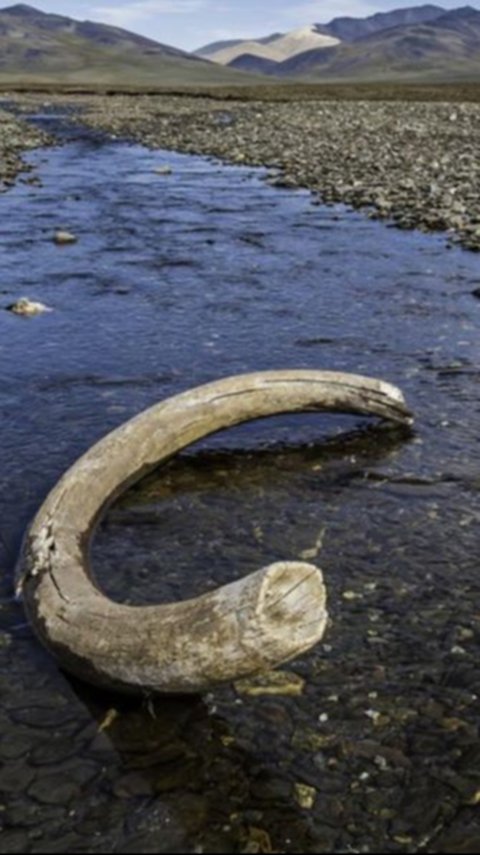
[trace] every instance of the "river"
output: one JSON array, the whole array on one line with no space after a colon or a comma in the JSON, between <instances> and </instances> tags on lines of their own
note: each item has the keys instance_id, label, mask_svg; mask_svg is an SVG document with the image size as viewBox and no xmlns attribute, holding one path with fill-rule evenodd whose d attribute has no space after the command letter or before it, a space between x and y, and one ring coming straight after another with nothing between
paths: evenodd
<instances>
[{"instance_id":1,"label":"river","mask_svg":"<svg viewBox=\"0 0 480 855\"><path fill-rule=\"evenodd\" d=\"M480 451L480 301L471 294L480 284L478 255L445 247L444 236L402 232L340 206L318 206L307 192L272 188L265 182L266 170L229 166L208 159L149 149L71 126L67 117L48 112L29 119L59 135L63 144L28 155L39 183L26 178L0 197L1 308L24 295L47 304L54 311L29 319L0 310L0 384L2 408L0 642L0 819L2 852L285 852L452 851L459 840L480 840L476 817L480 798L478 722ZM198 445L131 490L109 512L96 537L92 558L99 581L112 597L137 604L194 595L276 560L302 558L316 561L326 574L331 620L323 645L286 668L306 679L302 697L240 695L228 686L204 698L131 701L85 687L62 674L35 640L12 593L13 566L25 526L63 470L107 431L158 400L223 375L287 367L352 371L386 379L401 387L416 418L412 433L388 430L365 419L333 415L282 417L228 431ZM78 243L58 247L51 238L59 227L74 232ZM166 164L172 175L154 172Z\"/></svg>"}]
</instances>

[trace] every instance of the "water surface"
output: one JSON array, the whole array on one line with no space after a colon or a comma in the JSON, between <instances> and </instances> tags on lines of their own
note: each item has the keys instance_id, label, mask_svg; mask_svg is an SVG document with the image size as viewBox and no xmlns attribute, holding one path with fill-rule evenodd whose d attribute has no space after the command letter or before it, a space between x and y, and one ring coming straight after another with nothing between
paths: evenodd
<instances>
[{"instance_id":1,"label":"water surface","mask_svg":"<svg viewBox=\"0 0 480 855\"><path fill-rule=\"evenodd\" d=\"M2 852L265 851L447 851L458 840L477 840L479 643L478 525L480 510L479 302L470 294L480 281L477 255L445 247L443 237L396 231L343 208L312 205L310 194L269 188L263 172L111 140L64 127L64 145L31 154L41 186L22 181L0 199L1 307L24 295L49 305L53 312L28 320L0 310L0 384L2 408L0 677ZM249 371L293 367L351 371L380 377L400 385L417 417L413 434L381 430L366 419L331 416L282 417L215 436L164 467L114 505L101 527L92 552L98 579L113 597L138 604L198 594L277 559L311 558L325 570L332 621L323 645L288 667L307 681L302 698L238 696L229 686L202 699L131 703L67 681L37 644L12 598L13 564L24 528L47 492L70 463L104 433L159 399L218 377ZM74 231L79 243L60 248L51 241L57 227ZM315 789L314 808L305 811L298 805L298 784ZM97 731L111 708L117 716L107 728ZM155 167L170 164L172 176L156 175Z\"/></svg>"}]
</instances>

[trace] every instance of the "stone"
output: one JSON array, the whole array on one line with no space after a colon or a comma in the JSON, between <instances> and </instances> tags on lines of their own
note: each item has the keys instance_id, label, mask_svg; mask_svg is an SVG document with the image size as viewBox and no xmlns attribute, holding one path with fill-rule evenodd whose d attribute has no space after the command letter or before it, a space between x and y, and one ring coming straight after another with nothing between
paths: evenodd
<instances>
[{"instance_id":1,"label":"stone","mask_svg":"<svg viewBox=\"0 0 480 855\"><path fill-rule=\"evenodd\" d=\"M51 308L40 302L31 301L28 297L21 297L14 303L8 306L7 310L13 313L21 316L30 317L53 311Z\"/></svg>"},{"instance_id":2,"label":"stone","mask_svg":"<svg viewBox=\"0 0 480 855\"><path fill-rule=\"evenodd\" d=\"M76 243L78 239L74 234L66 230L59 230L54 234L53 241L58 245L66 245Z\"/></svg>"},{"instance_id":3,"label":"stone","mask_svg":"<svg viewBox=\"0 0 480 855\"><path fill-rule=\"evenodd\" d=\"M234 687L238 694L248 695L252 697L269 696L282 696L297 697L303 694L305 684L305 680L295 673L282 671L273 671L249 680L243 680L235 682Z\"/></svg>"},{"instance_id":4,"label":"stone","mask_svg":"<svg viewBox=\"0 0 480 855\"><path fill-rule=\"evenodd\" d=\"M294 796L297 803L303 810L311 810L315 804L316 796L316 789L303 783L296 783L294 786Z\"/></svg>"},{"instance_id":5,"label":"stone","mask_svg":"<svg viewBox=\"0 0 480 855\"><path fill-rule=\"evenodd\" d=\"M4 766L0 772L0 793L10 793L21 794L25 791L35 778L35 770L25 765L25 763L17 763L13 766Z\"/></svg>"}]
</instances>

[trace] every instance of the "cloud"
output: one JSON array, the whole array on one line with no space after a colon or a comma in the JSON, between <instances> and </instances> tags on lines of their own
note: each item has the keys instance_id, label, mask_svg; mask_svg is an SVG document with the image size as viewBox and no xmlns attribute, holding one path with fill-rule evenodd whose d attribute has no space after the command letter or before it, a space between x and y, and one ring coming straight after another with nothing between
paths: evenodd
<instances>
[{"instance_id":1,"label":"cloud","mask_svg":"<svg viewBox=\"0 0 480 855\"><path fill-rule=\"evenodd\" d=\"M114 5L97 6L92 8L90 14L102 22L121 27L127 27L161 15L173 15L192 14L200 11L209 5L207 0L135 0L135 2L128 3L124 6Z\"/></svg>"},{"instance_id":2,"label":"cloud","mask_svg":"<svg viewBox=\"0 0 480 855\"><path fill-rule=\"evenodd\" d=\"M382 4L375 0L308 0L304 2L293 4L281 11L285 19L299 24L312 23L326 23L334 18L343 16L364 18L377 12ZM403 5L400 1L397 6Z\"/></svg>"}]
</instances>

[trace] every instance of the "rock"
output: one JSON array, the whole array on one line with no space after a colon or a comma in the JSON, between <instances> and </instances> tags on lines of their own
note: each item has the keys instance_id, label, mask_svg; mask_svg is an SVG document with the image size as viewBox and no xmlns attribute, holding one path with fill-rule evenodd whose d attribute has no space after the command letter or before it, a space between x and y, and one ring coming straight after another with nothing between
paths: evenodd
<instances>
[{"instance_id":1,"label":"rock","mask_svg":"<svg viewBox=\"0 0 480 855\"><path fill-rule=\"evenodd\" d=\"M3 799L6 793L16 793L20 794L25 792L25 791L35 778L35 770L25 765L25 763L18 763L13 766L4 766L0 774L0 791Z\"/></svg>"},{"instance_id":2,"label":"rock","mask_svg":"<svg viewBox=\"0 0 480 855\"><path fill-rule=\"evenodd\" d=\"M113 789L114 794L117 798L126 799L134 797L150 797L153 793L153 787L150 781L144 776L138 773L132 772L123 776L115 782Z\"/></svg>"},{"instance_id":3,"label":"rock","mask_svg":"<svg viewBox=\"0 0 480 855\"><path fill-rule=\"evenodd\" d=\"M265 773L260 775L253 781L250 787L250 795L255 801L266 802L275 802L283 804L291 799L291 784L286 780L282 778L277 778L272 775Z\"/></svg>"},{"instance_id":4,"label":"rock","mask_svg":"<svg viewBox=\"0 0 480 855\"><path fill-rule=\"evenodd\" d=\"M66 245L76 243L78 239L74 234L68 231L64 230L59 230L54 234L53 241L58 245Z\"/></svg>"},{"instance_id":5,"label":"rock","mask_svg":"<svg viewBox=\"0 0 480 855\"><path fill-rule=\"evenodd\" d=\"M78 763L69 765L68 776L59 771L40 776L40 772L35 780L28 790L28 794L42 805L67 805L77 802L82 790L90 781L98 776L98 769L95 765Z\"/></svg>"},{"instance_id":6,"label":"rock","mask_svg":"<svg viewBox=\"0 0 480 855\"><path fill-rule=\"evenodd\" d=\"M294 786L294 796L297 803L302 809L311 810L315 804L316 796L316 790L312 787L302 783L296 783Z\"/></svg>"},{"instance_id":7,"label":"rock","mask_svg":"<svg viewBox=\"0 0 480 855\"><path fill-rule=\"evenodd\" d=\"M5 855L13 855L13 853L24 853L28 851L29 841L27 833L23 831L8 831L2 830L2 852Z\"/></svg>"},{"instance_id":8,"label":"rock","mask_svg":"<svg viewBox=\"0 0 480 855\"><path fill-rule=\"evenodd\" d=\"M471 292L473 296L477 298L478 299L480 299L480 287L476 288Z\"/></svg>"},{"instance_id":9,"label":"rock","mask_svg":"<svg viewBox=\"0 0 480 855\"><path fill-rule=\"evenodd\" d=\"M243 853L266 853L266 855L274 852L269 834L265 830L253 827L248 828L248 840L243 849L242 850Z\"/></svg>"},{"instance_id":10,"label":"rock","mask_svg":"<svg viewBox=\"0 0 480 855\"><path fill-rule=\"evenodd\" d=\"M249 680L237 681L234 686L237 693L255 697L269 695L277 695L293 697L300 696L303 692L305 684L305 680L295 673L280 671L273 671Z\"/></svg>"},{"instance_id":11,"label":"rock","mask_svg":"<svg viewBox=\"0 0 480 855\"><path fill-rule=\"evenodd\" d=\"M15 314L25 316L33 316L44 313L53 311L51 308L40 302L31 301L26 297L20 297L15 303L8 306L7 310Z\"/></svg>"},{"instance_id":12,"label":"rock","mask_svg":"<svg viewBox=\"0 0 480 855\"><path fill-rule=\"evenodd\" d=\"M321 734L308 729L301 729L294 732L292 739L292 747L300 751L305 751L313 753L323 749L332 747L337 742L337 737L331 734L329 735Z\"/></svg>"}]
</instances>

